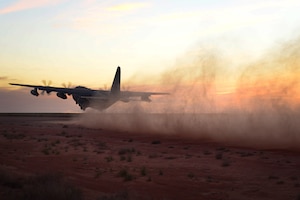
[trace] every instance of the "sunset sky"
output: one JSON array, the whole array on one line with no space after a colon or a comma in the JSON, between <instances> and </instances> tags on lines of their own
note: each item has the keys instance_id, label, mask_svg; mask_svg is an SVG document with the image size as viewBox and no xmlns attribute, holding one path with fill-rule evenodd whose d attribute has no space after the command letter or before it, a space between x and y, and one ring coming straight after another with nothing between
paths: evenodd
<instances>
[{"instance_id":1,"label":"sunset sky","mask_svg":"<svg viewBox=\"0 0 300 200\"><path fill-rule=\"evenodd\" d=\"M209 49L217 50L222 56L232 59L228 68L233 74L241 70L239 66L259 58L272 48L299 36L300 26L300 2L296 0L271 0L267 1L251 0L230 0L226 1L210 0L184 1L166 0L140 1L54 0L13 0L0 2L0 112L80 112L79 107L71 100L63 102L54 95L37 98L30 94L30 89L22 89L8 85L9 82L32 84L42 84L42 80L51 80L53 86L61 87L63 83L70 82L74 85L82 85L95 89L110 86L117 66L122 66L122 78L125 85L131 88L138 84L155 85L160 81L161 75L184 60L194 61L197 49Z\"/></svg>"}]
</instances>

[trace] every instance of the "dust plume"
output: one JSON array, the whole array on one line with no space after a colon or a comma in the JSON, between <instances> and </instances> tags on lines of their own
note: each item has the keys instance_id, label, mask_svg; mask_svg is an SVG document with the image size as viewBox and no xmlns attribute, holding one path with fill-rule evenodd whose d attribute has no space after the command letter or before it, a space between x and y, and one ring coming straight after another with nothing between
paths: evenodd
<instances>
[{"instance_id":1,"label":"dust plume","mask_svg":"<svg viewBox=\"0 0 300 200\"><path fill-rule=\"evenodd\" d=\"M299 149L300 139L300 87L299 83L300 73L300 39L298 38L278 47L262 55L260 59L238 66L238 71L230 66L236 58L226 58L225 54L215 49L198 49L187 53L183 58L179 59L173 67L165 71L161 76L160 86L155 88L143 88L147 91L168 91L172 95L154 98L152 103L135 102L126 104L119 103L102 113L92 111L85 113L79 121L83 126L113 130L135 132L141 134L165 134L190 137L201 139L209 139L226 144L262 148L272 148Z\"/></svg>"}]
</instances>

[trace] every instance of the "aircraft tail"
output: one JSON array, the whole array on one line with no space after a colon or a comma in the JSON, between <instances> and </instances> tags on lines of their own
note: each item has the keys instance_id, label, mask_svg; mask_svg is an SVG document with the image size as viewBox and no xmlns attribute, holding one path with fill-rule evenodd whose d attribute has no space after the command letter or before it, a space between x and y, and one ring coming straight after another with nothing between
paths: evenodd
<instances>
[{"instance_id":1,"label":"aircraft tail","mask_svg":"<svg viewBox=\"0 0 300 200\"><path fill-rule=\"evenodd\" d=\"M117 70L115 74L115 75L111 88L111 94L114 95L119 95L120 91L120 84L121 74L121 70L119 66L118 66Z\"/></svg>"}]
</instances>

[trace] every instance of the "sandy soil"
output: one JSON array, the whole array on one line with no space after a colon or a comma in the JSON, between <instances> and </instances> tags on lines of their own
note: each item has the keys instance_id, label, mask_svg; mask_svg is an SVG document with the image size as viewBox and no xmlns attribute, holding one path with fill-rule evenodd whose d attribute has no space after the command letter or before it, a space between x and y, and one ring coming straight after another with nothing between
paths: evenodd
<instances>
[{"instance_id":1,"label":"sandy soil","mask_svg":"<svg viewBox=\"0 0 300 200\"><path fill-rule=\"evenodd\" d=\"M24 182L25 177L37 176L43 174L60 174L67 183L79 189L82 193L82 199L217 199L300 199L300 152L284 150L265 150L228 146L210 141L205 141L198 139L180 138L173 136L154 135L125 132L116 132L100 129L92 129L83 127L70 123L74 116L64 115L0 115L0 179L0 191L1 199L15 199L13 193L20 193L27 188ZM6 181L8 176L17 178ZM20 184L8 184L14 180Z\"/></svg>"}]
</instances>

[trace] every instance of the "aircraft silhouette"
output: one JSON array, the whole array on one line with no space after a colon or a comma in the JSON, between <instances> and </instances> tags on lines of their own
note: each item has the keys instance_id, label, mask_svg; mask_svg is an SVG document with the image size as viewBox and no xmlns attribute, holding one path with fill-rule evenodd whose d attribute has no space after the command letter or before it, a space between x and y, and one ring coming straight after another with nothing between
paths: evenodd
<instances>
[{"instance_id":1,"label":"aircraft silhouette","mask_svg":"<svg viewBox=\"0 0 300 200\"><path fill-rule=\"evenodd\" d=\"M72 95L75 102L79 105L82 110L84 110L89 107L99 110L103 110L109 107L118 101L128 102L132 100L131 97L140 97L140 101L152 102L149 97L152 95L168 95L169 93L145 92L121 91L120 88L121 74L121 70L118 65L111 88L111 90L95 90L87 88L82 86L78 86L74 88L66 88L46 86L11 83L8 84L13 85L33 88L30 93L35 96L39 96L38 90L42 90L42 93L46 91L49 95L52 92L56 92L57 96L62 99L67 99L67 95Z\"/></svg>"}]
</instances>

